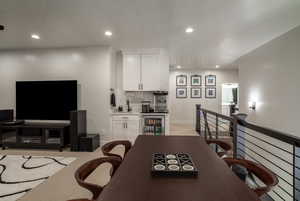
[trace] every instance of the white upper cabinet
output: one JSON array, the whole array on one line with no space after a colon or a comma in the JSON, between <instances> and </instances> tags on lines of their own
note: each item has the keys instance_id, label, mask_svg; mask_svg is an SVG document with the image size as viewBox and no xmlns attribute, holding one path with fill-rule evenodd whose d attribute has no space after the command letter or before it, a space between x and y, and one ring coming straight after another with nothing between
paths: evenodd
<instances>
[{"instance_id":1,"label":"white upper cabinet","mask_svg":"<svg viewBox=\"0 0 300 201\"><path fill-rule=\"evenodd\" d=\"M141 82L140 78L141 76L141 70L140 66L141 60L140 55L136 54L129 54L131 55L124 54L123 57L123 88L129 91L135 91L139 90Z\"/></svg>"},{"instance_id":2,"label":"white upper cabinet","mask_svg":"<svg viewBox=\"0 0 300 201\"><path fill-rule=\"evenodd\" d=\"M168 55L164 52L160 50L151 51L147 51L142 51L128 52L123 52L123 87L125 91L168 91L169 73L169 60Z\"/></svg>"},{"instance_id":3,"label":"white upper cabinet","mask_svg":"<svg viewBox=\"0 0 300 201\"><path fill-rule=\"evenodd\" d=\"M159 64L159 55L141 55L141 82L141 89L144 91L153 91L160 90L160 81L157 81L156 79L161 77L161 67Z\"/></svg>"}]
</instances>

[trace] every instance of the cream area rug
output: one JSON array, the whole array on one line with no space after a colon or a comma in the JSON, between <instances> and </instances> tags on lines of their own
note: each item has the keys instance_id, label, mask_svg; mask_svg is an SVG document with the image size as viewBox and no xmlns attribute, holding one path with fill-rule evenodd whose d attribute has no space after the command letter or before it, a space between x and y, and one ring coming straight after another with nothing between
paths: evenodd
<instances>
[{"instance_id":1,"label":"cream area rug","mask_svg":"<svg viewBox=\"0 0 300 201\"><path fill-rule=\"evenodd\" d=\"M24 194L43 182L60 170L67 166L77 158L69 157L63 157L41 156L32 156L10 155L0 155L0 201L14 201L18 199L24 195Z\"/></svg>"}]
</instances>

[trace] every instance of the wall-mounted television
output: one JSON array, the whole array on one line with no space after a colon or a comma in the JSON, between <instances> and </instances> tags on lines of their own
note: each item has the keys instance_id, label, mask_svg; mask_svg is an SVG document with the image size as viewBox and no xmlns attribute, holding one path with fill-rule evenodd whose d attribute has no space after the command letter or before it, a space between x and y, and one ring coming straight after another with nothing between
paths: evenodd
<instances>
[{"instance_id":1,"label":"wall-mounted television","mask_svg":"<svg viewBox=\"0 0 300 201\"><path fill-rule=\"evenodd\" d=\"M16 81L16 119L33 120L70 120L70 111L77 110L77 80L66 80L62 81Z\"/></svg>"}]
</instances>

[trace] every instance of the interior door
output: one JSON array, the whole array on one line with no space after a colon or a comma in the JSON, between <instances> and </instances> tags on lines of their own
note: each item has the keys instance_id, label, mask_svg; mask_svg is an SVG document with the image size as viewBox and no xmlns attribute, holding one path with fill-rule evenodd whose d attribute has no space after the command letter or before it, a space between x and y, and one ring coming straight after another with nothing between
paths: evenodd
<instances>
[{"instance_id":1,"label":"interior door","mask_svg":"<svg viewBox=\"0 0 300 201\"><path fill-rule=\"evenodd\" d=\"M137 55L132 54L128 55L125 54L123 58L123 87L125 91L136 91L140 90L141 78L141 62L140 55L136 54Z\"/></svg>"},{"instance_id":2,"label":"interior door","mask_svg":"<svg viewBox=\"0 0 300 201\"><path fill-rule=\"evenodd\" d=\"M142 55L141 58L141 70L142 90L145 91L155 91L160 90L161 71L159 63L159 55Z\"/></svg>"}]
</instances>

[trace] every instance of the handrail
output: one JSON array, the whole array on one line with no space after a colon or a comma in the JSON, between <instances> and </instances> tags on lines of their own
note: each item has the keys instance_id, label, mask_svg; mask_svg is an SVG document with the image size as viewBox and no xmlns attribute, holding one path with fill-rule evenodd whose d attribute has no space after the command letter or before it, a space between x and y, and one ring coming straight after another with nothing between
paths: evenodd
<instances>
[{"instance_id":1,"label":"handrail","mask_svg":"<svg viewBox=\"0 0 300 201\"><path fill-rule=\"evenodd\" d=\"M201 105L197 105L196 110L196 129L201 136L204 132L203 136L207 139L212 137L213 130L216 133L214 137L218 138L219 128L222 128L224 121L227 123L227 131L230 135L233 145L233 158L238 158L249 159L266 167L276 174L280 182L268 195L271 198L277 198L273 200L285 200L290 198L295 201L300 200L300 138L296 136L252 123L246 121L247 114L232 114L228 116L209 110L202 108ZM216 148L216 152L218 152L218 148Z\"/></svg>"},{"instance_id":2,"label":"handrail","mask_svg":"<svg viewBox=\"0 0 300 201\"><path fill-rule=\"evenodd\" d=\"M210 114L220 117L229 121L233 121L234 119L232 117L221 114L213 111L201 108L201 110Z\"/></svg>"},{"instance_id":3,"label":"handrail","mask_svg":"<svg viewBox=\"0 0 300 201\"><path fill-rule=\"evenodd\" d=\"M269 128L256 125L252 123L250 123L244 120L240 119L239 118L237 115L233 115L237 118L237 123L245 127L264 134L268 136L293 145L300 146L300 138L296 136L291 135L286 133Z\"/></svg>"}]
</instances>

